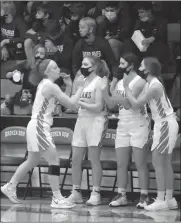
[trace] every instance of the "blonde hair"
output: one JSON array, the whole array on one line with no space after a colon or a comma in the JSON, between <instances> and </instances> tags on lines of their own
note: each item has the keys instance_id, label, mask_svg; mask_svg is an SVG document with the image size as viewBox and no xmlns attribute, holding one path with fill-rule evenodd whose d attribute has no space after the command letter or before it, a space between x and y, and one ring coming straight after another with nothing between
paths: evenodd
<instances>
[{"instance_id":1,"label":"blonde hair","mask_svg":"<svg viewBox=\"0 0 181 223\"><path fill-rule=\"evenodd\" d=\"M88 17L85 17L81 19L80 22L85 22L89 28L92 28L92 33L94 33L95 35L97 26L96 21L96 20L92 18Z\"/></svg>"},{"instance_id":2,"label":"blonde hair","mask_svg":"<svg viewBox=\"0 0 181 223\"><path fill-rule=\"evenodd\" d=\"M93 66L96 66L95 73L102 78L102 77L107 76L105 77L109 77L110 73L110 71L108 67L106 62L99 57L98 57L91 55L89 56L83 57L89 59Z\"/></svg>"}]
</instances>

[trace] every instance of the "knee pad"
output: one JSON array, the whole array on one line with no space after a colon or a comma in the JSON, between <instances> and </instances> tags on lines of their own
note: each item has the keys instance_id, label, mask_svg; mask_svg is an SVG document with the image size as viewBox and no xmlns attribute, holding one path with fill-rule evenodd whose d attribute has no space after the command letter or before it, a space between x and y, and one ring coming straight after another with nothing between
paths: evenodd
<instances>
[{"instance_id":1,"label":"knee pad","mask_svg":"<svg viewBox=\"0 0 181 223\"><path fill-rule=\"evenodd\" d=\"M59 176L60 174L60 166L54 165L50 165L48 170L48 174L51 175Z\"/></svg>"}]
</instances>

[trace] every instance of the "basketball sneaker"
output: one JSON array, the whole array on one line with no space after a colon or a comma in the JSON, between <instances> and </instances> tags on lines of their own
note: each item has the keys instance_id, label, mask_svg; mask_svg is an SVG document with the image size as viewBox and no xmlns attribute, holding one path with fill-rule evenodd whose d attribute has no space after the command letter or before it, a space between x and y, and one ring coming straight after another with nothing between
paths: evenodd
<instances>
[{"instance_id":1,"label":"basketball sneaker","mask_svg":"<svg viewBox=\"0 0 181 223\"><path fill-rule=\"evenodd\" d=\"M91 195L89 199L86 203L87 205L92 206L100 205L101 203L101 197L99 192L94 191L90 193L92 194Z\"/></svg>"},{"instance_id":2,"label":"basketball sneaker","mask_svg":"<svg viewBox=\"0 0 181 223\"><path fill-rule=\"evenodd\" d=\"M178 208L178 204L175 198L173 198L170 200L166 199L167 204L169 209L172 210L177 209Z\"/></svg>"},{"instance_id":3,"label":"basketball sneaker","mask_svg":"<svg viewBox=\"0 0 181 223\"><path fill-rule=\"evenodd\" d=\"M150 211L156 211L169 210L168 206L167 201L157 200L159 199L154 199L154 202L151 204L144 207L145 210Z\"/></svg>"},{"instance_id":4,"label":"basketball sneaker","mask_svg":"<svg viewBox=\"0 0 181 223\"><path fill-rule=\"evenodd\" d=\"M148 205L149 201L149 199L148 195L144 194L141 194L140 197L139 203L135 206L139 209L144 209L144 207Z\"/></svg>"},{"instance_id":5,"label":"basketball sneaker","mask_svg":"<svg viewBox=\"0 0 181 223\"><path fill-rule=\"evenodd\" d=\"M117 196L116 195L110 203L109 206L113 207L126 206L128 203L126 195L122 195L121 193L118 193Z\"/></svg>"},{"instance_id":6,"label":"basketball sneaker","mask_svg":"<svg viewBox=\"0 0 181 223\"><path fill-rule=\"evenodd\" d=\"M77 204L81 204L84 203L81 192L77 191L78 190L73 190L71 194L67 199L67 201L73 203Z\"/></svg>"},{"instance_id":7,"label":"basketball sneaker","mask_svg":"<svg viewBox=\"0 0 181 223\"><path fill-rule=\"evenodd\" d=\"M71 203L65 199L52 197L52 201L51 206L52 208L56 208L67 209L72 208L76 206L76 204Z\"/></svg>"},{"instance_id":8,"label":"basketball sneaker","mask_svg":"<svg viewBox=\"0 0 181 223\"><path fill-rule=\"evenodd\" d=\"M11 202L16 204L22 202L17 198L17 194L16 189L13 188L10 183L9 183L5 184L5 185L1 187L1 191L4 195L8 197Z\"/></svg>"}]
</instances>

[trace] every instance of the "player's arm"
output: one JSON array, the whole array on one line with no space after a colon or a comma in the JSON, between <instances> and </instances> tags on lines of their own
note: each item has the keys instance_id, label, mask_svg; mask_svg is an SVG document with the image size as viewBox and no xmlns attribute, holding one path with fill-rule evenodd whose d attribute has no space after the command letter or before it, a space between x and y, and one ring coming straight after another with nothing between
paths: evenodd
<instances>
[{"instance_id":1,"label":"player's arm","mask_svg":"<svg viewBox=\"0 0 181 223\"><path fill-rule=\"evenodd\" d=\"M75 95L74 94L71 98L66 95L59 87L59 86L53 83L51 84L49 84L45 85L43 89L42 88L42 93L45 97L49 98L53 96L57 98L62 105L68 108L73 109L74 107L77 103L79 99L83 89L83 87L79 87Z\"/></svg>"},{"instance_id":2,"label":"player's arm","mask_svg":"<svg viewBox=\"0 0 181 223\"><path fill-rule=\"evenodd\" d=\"M78 103L81 107L90 111L95 112L101 112L103 108L103 99L102 92L100 88L98 88L96 89L95 98L95 103L93 104L86 103L82 98Z\"/></svg>"},{"instance_id":3,"label":"player's arm","mask_svg":"<svg viewBox=\"0 0 181 223\"><path fill-rule=\"evenodd\" d=\"M161 97L162 95L162 90L158 84L155 84L149 88L148 91L147 91L139 97L137 98L134 96L128 87L126 87L126 94L128 99L131 104L133 109L137 109L142 107L143 105L147 104L150 100L155 99L157 99Z\"/></svg>"}]
</instances>

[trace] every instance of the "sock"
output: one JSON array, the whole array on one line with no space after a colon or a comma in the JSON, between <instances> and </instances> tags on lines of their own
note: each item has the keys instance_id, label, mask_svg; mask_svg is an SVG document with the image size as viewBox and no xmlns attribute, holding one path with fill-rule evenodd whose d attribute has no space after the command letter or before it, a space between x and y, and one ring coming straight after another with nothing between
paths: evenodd
<instances>
[{"instance_id":1,"label":"sock","mask_svg":"<svg viewBox=\"0 0 181 223\"><path fill-rule=\"evenodd\" d=\"M16 189L17 185L19 182L13 179L11 179L9 183L12 188L12 189Z\"/></svg>"},{"instance_id":2,"label":"sock","mask_svg":"<svg viewBox=\"0 0 181 223\"><path fill-rule=\"evenodd\" d=\"M124 188L118 188L118 193L121 193L124 197L126 194L126 189Z\"/></svg>"},{"instance_id":3,"label":"sock","mask_svg":"<svg viewBox=\"0 0 181 223\"><path fill-rule=\"evenodd\" d=\"M172 189L168 189L167 188L166 193L165 199L170 200L173 198L173 190Z\"/></svg>"},{"instance_id":4,"label":"sock","mask_svg":"<svg viewBox=\"0 0 181 223\"><path fill-rule=\"evenodd\" d=\"M95 192L100 193L100 187L93 186L93 187L92 191Z\"/></svg>"},{"instance_id":5,"label":"sock","mask_svg":"<svg viewBox=\"0 0 181 223\"><path fill-rule=\"evenodd\" d=\"M165 195L165 191L158 191L157 194L157 199L163 201L164 201Z\"/></svg>"},{"instance_id":6,"label":"sock","mask_svg":"<svg viewBox=\"0 0 181 223\"><path fill-rule=\"evenodd\" d=\"M73 185L73 192L75 190L80 193L81 191L80 185Z\"/></svg>"},{"instance_id":7,"label":"sock","mask_svg":"<svg viewBox=\"0 0 181 223\"><path fill-rule=\"evenodd\" d=\"M148 194L148 190L141 190L141 194L149 195Z\"/></svg>"},{"instance_id":8,"label":"sock","mask_svg":"<svg viewBox=\"0 0 181 223\"><path fill-rule=\"evenodd\" d=\"M60 191L61 190L57 191L52 191L54 197L57 198L62 198L63 197Z\"/></svg>"}]
</instances>

